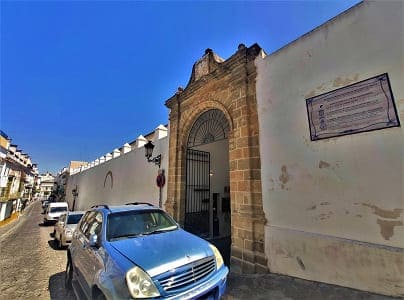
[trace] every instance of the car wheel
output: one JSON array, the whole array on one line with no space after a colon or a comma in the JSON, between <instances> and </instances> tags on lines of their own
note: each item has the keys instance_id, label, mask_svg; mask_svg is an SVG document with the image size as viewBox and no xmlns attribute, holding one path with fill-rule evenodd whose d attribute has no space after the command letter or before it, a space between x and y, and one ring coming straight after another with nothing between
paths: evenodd
<instances>
[{"instance_id":1,"label":"car wheel","mask_svg":"<svg viewBox=\"0 0 404 300\"><path fill-rule=\"evenodd\" d=\"M72 287L73 268L72 262L69 254L68 253L67 259L67 263L65 273L65 288L67 289L71 289Z\"/></svg>"}]
</instances>

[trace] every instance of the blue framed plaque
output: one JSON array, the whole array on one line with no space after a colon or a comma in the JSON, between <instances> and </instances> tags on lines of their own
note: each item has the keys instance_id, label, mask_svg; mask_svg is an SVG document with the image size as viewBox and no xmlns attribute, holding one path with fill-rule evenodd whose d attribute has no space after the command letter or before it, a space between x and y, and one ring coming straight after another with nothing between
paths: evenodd
<instances>
[{"instance_id":1,"label":"blue framed plaque","mask_svg":"<svg viewBox=\"0 0 404 300\"><path fill-rule=\"evenodd\" d=\"M313 141L333 137L376 130L392 127L399 127L400 123L391 88L388 73L380 75L307 99L306 104L309 122L311 140Z\"/></svg>"}]
</instances>

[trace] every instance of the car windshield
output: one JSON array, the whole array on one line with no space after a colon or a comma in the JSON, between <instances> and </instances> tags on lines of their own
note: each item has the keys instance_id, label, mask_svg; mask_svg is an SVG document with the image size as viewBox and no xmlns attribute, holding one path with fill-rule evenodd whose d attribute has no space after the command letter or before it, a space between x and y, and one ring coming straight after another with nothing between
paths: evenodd
<instances>
[{"instance_id":1,"label":"car windshield","mask_svg":"<svg viewBox=\"0 0 404 300\"><path fill-rule=\"evenodd\" d=\"M73 215L68 215L67 224L77 224L80 220L83 215L84 214L75 214Z\"/></svg>"},{"instance_id":2,"label":"car windshield","mask_svg":"<svg viewBox=\"0 0 404 300\"><path fill-rule=\"evenodd\" d=\"M61 212L65 212L67 211L67 207L51 207L50 210L51 213Z\"/></svg>"},{"instance_id":3,"label":"car windshield","mask_svg":"<svg viewBox=\"0 0 404 300\"><path fill-rule=\"evenodd\" d=\"M129 237L140 236L159 233L178 229L177 224L168 215L161 211L155 210L147 210L145 211L129 211L116 213L108 215L107 230L107 239L111 240Z\"/></svg>"}]
</instances>

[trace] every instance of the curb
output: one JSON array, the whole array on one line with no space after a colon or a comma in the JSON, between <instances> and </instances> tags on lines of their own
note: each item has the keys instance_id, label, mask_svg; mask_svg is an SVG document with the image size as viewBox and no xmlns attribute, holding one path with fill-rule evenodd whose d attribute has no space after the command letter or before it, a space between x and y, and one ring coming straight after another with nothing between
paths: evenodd
<instances>
[{"instance_id":1,"label":"curb","mask_svg":"<svg viewBox=\"0 0 404 300\"><path fill-rule=\"evenodd\" d=\"M0 221L0 228L11 223L19 218L20 214L20 212L16 212L14 213L8 218L2 221Z\"/></svg>"},{"instance_id":2,"label":"curb","mask_svg":"<svg viewBox=\"0 0 404 300\"><path fill-rule=\"evenodd\" d=\"M25 215L30 213L31 210L32 212L34 202L27 206L25 208L22 212L17 212L13 213L10 217L2 221L0 221L0 240L2 239L11 232L19 225L21 220L23 220Z\"/></svg>"}]
</instances>

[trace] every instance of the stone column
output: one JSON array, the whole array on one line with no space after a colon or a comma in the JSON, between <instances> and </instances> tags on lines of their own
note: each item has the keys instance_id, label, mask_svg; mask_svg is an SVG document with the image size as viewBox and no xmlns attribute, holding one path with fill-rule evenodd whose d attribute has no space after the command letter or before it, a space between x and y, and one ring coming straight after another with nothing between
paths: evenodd
<instances>
[{"instance_id":1,"label":"stone column","mask_svg":"<svg viewBox=\"0 0 404 300\"><path fill-rule=\"evenodd\" d=\"M245 273L266 273L268 270L264 246L264 226L266 221L263 210L261 180L261 165L259 149L259 132L255 85L256 71L253 60L246 59L247 62L244 67L245 84L240 86L240 97L236 102L236 108L233 112L235 126L233 132L231 139L229 140L230 178L232 206L232 255L231 262L234 270ZM240 54L245 51L244 55L248 56L247 50L242 44L239 48Z\"/></svg>"}]
</instances>

